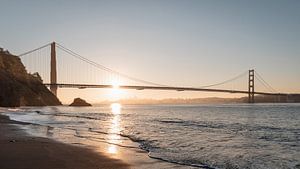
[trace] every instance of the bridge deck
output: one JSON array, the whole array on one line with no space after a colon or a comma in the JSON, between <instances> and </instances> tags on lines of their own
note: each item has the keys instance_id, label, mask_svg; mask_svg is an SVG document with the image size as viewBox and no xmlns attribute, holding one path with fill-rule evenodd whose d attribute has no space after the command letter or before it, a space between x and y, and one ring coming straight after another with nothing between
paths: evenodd
<instances>
[{"instance_id":1,"label":"bridge deck","mask_svg":"<svg viewBox=\"0 0 300 169\"><path fill-rule=\"evenodd\" d=\"M144 90L164 90L183 91L194 91L213 92L233 93L248 94L248 91L238 90L217 89L215 89L197 88L191 87L182 87L162 86L148 86L130 85L121 85L117 88L123 89L127 89ZM44 85L49 86L56 86L62 88L77 88L81 89L90 88L114 88L114 86L112 85L102 85L82 84L52 84L46 83ZM287 95L291 95L293 94L283 93L277 93L259 92L254 92L254 94L269 95L278 95L276 96L283 95L281 96Z\"/></svg>"}]
</instances>

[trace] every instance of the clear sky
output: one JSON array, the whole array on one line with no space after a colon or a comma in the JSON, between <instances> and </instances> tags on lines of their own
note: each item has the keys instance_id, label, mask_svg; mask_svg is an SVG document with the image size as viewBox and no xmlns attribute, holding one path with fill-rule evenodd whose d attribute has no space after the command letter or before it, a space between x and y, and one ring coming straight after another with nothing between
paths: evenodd
<instances>
[{"instance_id":1,"label":"clear sky","mask_svg":"<svg viewBox=\"0 0 300 169\"><path fill-rule=\"evenodd\" d=\"M199 86L219 82L230 78L251 68L256 69L276 90L284 92L300 92L300 0L226 0L222 1L212 0L122 0L118 1L112 0L79 1L75 0L0 0L0 46L10 50L15 55L50 42L56 41L88 58L118 71L126 73L139 78L164 84L190 86ZM179 92L158 92L146 91L144 92L132 92L123 96L130 97L148 97L152 98L171 97L223 96L219 94L210 95L201 93ZM99 94L89 90L82 90L78 94L87 97L109 92L100 90ZM70 100L73 90L66 90L61 92L71 96L65 99ZM245 80L243 86L247 85Z\"/></svg>"}]
</instances>

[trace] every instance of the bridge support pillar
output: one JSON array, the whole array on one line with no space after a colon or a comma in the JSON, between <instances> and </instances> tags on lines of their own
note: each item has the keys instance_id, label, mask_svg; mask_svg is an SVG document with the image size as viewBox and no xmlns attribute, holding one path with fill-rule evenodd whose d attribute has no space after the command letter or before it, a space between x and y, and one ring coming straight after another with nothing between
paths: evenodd
<instances>
[{"instance_id":1,"label":"bridge support pillar","mask_svg":"<svg viewBox=\"0 0 300 169\"><path fill-rule=\"evenodd\" d=\"M249 74L248 85L248 103L253 103L255 102L254 97L254 92L255 94L254 89L254 70L252 69L253 70L249 70Z\"/></svg>"},{"instance_id":2,"label":"bridge support pillar","mask_svg":"<svg viewBox=\"0 0 300 169\"><path fill-rule=\"evenodd\" d=\"M57 75L56 58L56 49L55 51L56 45L54 41L52 44L51 42L51 59L50 68L51 66L50 75L50 89L52 93L56 96L57 96L57 85L56 87L57 81Z\"/></svg>"}]
</instances>

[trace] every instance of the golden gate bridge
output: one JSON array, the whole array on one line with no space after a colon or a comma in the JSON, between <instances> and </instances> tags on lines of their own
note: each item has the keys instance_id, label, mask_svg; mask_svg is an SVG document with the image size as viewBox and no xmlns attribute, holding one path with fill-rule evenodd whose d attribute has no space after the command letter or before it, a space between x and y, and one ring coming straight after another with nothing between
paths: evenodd
<instances>
[{"instance_id":1,"label":"golden gate bridge","mask_svg":"<svg viewBox=\"0 0 300 169\"><path fill-rule=\"evenodd\" d=\"M221 92L224 93L234 93L247 94L249 103L255 103L255 95L259 94L260 95L285 96L293 95L295 94L277 92L271 85L264 80L260 74L253 69L244 72L230 79L218 83L197 87L192 87L174 86L157 83L134 77L127 74L116 71L91 60L71 50L56 42L47 44L19 55L28 72L37 72L42 79L44 85L48 86L53 94L57 95L57 88L77 88L81 89L90 88L112 88L116 87L112 83L112 79L125 79L128 84L118 84L118 88L123 89L148 90L162 90L185 91ZM247 89L242 90L232 89L228 89L214 88L217 86L227 84L245 76L247 76ZM268 91L255 91L255 82L259 82ZM103 73L109 74L104 77ZM73 59L71 63L69 59Z\"/></svg>"}]
</instances>

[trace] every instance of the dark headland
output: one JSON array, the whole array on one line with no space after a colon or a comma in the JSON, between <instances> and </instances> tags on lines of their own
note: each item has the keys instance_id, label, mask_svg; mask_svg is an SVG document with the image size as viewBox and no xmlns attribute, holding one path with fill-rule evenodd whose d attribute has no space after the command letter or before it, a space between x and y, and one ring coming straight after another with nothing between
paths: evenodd
<instances>
[{"instance_id":1,"label":"dark headland","mask_svg":"<svg viewBox=\"0 0 300 169\"><path fill-rule=\"evenodd\" d=\"M38 73L31 74L27 73L27 72L19 57L13 55L8 52L0 51L0 107L8 107L31 106L52 106L61 105L61 103L56 96L51 93L42 83L42 80L38 74Z\"/></svg>"}]
</instances>

